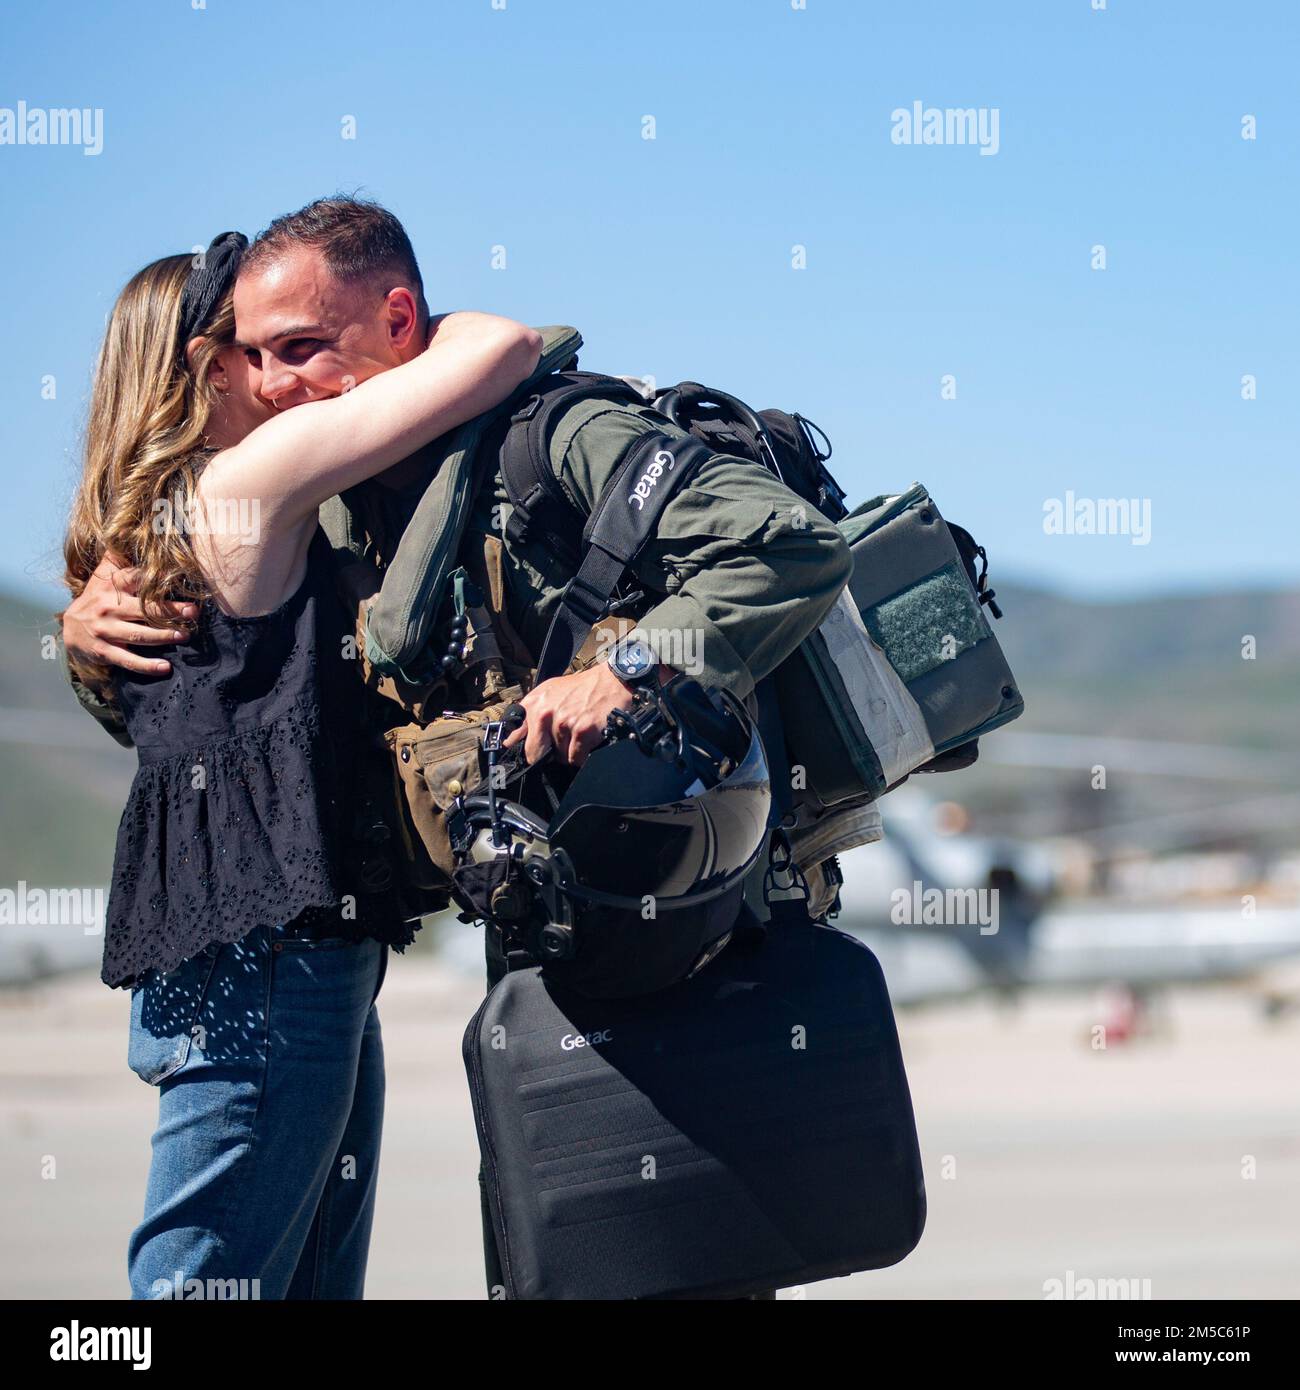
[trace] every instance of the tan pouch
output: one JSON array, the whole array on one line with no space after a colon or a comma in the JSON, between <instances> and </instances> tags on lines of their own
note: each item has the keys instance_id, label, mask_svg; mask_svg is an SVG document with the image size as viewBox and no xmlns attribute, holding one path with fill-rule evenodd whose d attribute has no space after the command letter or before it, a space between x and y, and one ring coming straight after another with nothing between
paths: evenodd
<instances>
[{"instance_id":1,"label":"tan pouch","mask_svg":"<svg viewBox=\"0 0 1300 1390\"><path fill-rule=\"evenodd\" d=\"M404 848L418 884L424 887L447 886L453 865L445 815L456 797L474 788L479 783L479 753L485 724L500 718L508 706L524 696L521 685L503 691L501 701L464 714L445 714L426 724L408 724L388 731L384 736L392 753L401 791L399 802L403 817Z\"/></svg>"},{"instance_id":2,"label":"tan pouch","mask_svg":"<svg viewBox=\"0 0 1300 1390\"><path fill-rule=\"evenodd\" d=\"M426 888L447 888L454 864L446 822L446 815L455 797L476 788L480 780L479 752L485 724L500 718L508 706L524 698L525 685L516 684L499 691L491 703L464 713L445 712L428 722L406 724L386 731L384 737L392 754L398 782L397 789L404 849L415 885ZM636 625L631 618L613 617L597 623L570 665L569 673L585 669L598 661L613 641Z\"/></svg>"}]
</instances>

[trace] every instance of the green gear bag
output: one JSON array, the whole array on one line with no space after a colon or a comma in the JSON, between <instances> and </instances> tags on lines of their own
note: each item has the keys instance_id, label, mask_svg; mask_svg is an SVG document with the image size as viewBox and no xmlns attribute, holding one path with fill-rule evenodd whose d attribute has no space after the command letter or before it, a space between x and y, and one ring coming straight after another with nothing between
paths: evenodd
<instances>
[{"instance_id":1,"label":"green gear bag","mask_svg":"<svg viewBox=\"0 0 1300 1390\"><path fill-rule=\"evenodd\" d=\"M907 491L866 501L839 523L854 556L854 568L849 584L823 623L774 674L791 765L804 769L806 788L824 805L880 796L915 771L961 766L974 759L974 740L1021 715L1025 704L983 608L998 612L972 562L984 554L961 528L945 522L924 486L915 482Z\"/></svg>"}]
</instances>

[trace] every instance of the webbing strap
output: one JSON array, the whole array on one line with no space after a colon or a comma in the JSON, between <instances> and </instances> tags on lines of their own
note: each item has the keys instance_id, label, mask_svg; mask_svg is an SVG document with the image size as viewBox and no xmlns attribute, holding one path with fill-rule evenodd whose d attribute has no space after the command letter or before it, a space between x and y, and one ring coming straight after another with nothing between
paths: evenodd
<instances>
[{"instance_id":1,"label":"webbing strap","mask_svg":"<svg viewBox=\"0 0 1300 1390\"><path fill-rule=\"evenodd\" d=\"M582 521L551 466L550 445L555 429L570 410L584 400L593 398L625 406L645 404L635 391L623 380L602 374L572 370L554 373L534 386L512 418L499 450L500 473L512 507L505 527L508 540L517 545L525 543L532 532L543 533L562 556L578 564L578 554L569 554Z\"/></svg>"},{"instance_id":2,"label":"webbing strap","mask_svg":"<svg viewBox=\"0 0 1300 1390\"><path fill-rule=\"evenodd\" d=\"M668 501L713 451L694 437L655 431L640 438L633 446L597 502L582 534L586 550L577 572L563 591L542 647L535 680L539 683L565 670L595 622L602 617L621 578L656 532L659 518Z\"/></svg>"}]
</instances>

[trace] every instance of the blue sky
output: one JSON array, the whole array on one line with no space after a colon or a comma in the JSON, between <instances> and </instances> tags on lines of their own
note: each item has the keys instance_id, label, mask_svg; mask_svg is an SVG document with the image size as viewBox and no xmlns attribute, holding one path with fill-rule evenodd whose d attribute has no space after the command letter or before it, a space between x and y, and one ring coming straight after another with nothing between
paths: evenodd
<instances>
[{"instance_id":1,"label":"blue sky","mask_svg":"<svg viewBox=\"0 0 1300 1390\"><path fill-rule=\"evenodd\" d=\"M812 416L835 441L833 468L856 500L919 480L991 550L995 571L1088 595L1300 581L1297 371L1297 5L1094 0L881 4L850 0L601 0L396 0L368 5L302 0L81 0L9 11L0 56L0 107L102 107L104 150L0 145L0 303L0 479L9 523L0 583L30 590L55 579L93 353L115 291L141 263L235 227L248 231L322 193L359 189L393 207L412 233L435 308L477 307L582 329L585 367L701 380ZM892 143L891 111L923 105L998 109L1000 150ZM1152 539L1043 534L1044 502L1066 497L1149 499ZM1107 269L1089 269L1093 245L1106 246ZM1257 377L1257 400L1240 398L1245 373ZM1257 118L1258 139L1240 138L1245 114ZM806 246L807 269L791 269L793 246ZM507 269L491 269L493 246L506 247ZM956 377L956 400L940 398L944 375Z\"/></svg>"}]
</instances>

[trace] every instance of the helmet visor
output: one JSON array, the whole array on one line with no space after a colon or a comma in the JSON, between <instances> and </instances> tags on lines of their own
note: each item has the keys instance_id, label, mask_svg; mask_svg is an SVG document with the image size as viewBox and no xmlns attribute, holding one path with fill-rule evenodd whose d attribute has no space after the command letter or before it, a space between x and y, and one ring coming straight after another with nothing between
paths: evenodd
<instances>
[{"instance_id":1,"label":"helmet visor","mask_svg":"<svg viewBox=\"0 0 1300 1390\"><path fill-rule=\"evenodd\" d=\"M709 788L625 740L595 751L558 808L548 839L553 850L563 850L573 865L575 882L563 885L572 896L615 906L643 906L647 898L664 908L692 906L727 890L747 872L764 840L770 806L769 772L758 731L746 720L747 747L726 776Z\"/></svg>"}]
</instances>

